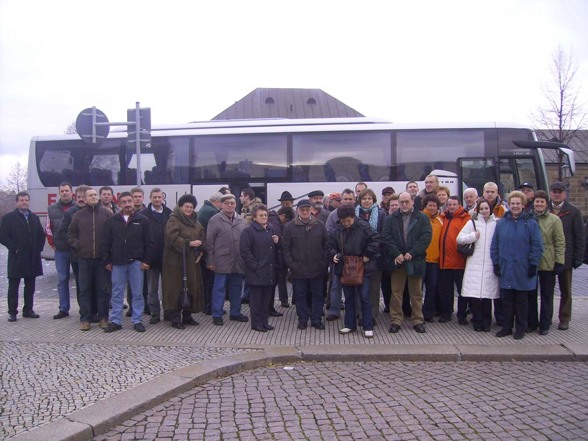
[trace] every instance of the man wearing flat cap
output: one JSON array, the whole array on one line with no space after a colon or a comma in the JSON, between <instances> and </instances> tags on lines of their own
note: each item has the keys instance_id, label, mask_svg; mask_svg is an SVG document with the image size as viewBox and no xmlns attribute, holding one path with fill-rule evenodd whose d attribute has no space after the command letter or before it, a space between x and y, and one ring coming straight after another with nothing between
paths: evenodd
<instances>
[{"instance_id":1,"label":"man wearing flat cap","mask_svg":"<svg viewBox=\"0 0 588 441\"><path fill-rule=\"evenodd\" d=\"M322 321L323 303L323 288L326 278L328 262L327 257L327 244L328 238L325 225L311 215L311 202L307 199L301 199L297 205L297 214L294 220L285 225L281 243L283 256L286 264L290 269L292 277L293 294L295 298L298 321L298 329L303 330L307 328L309 318L313 327L320 330L326 329ZM311 301L310 312L307 302L307 298L310 293Z\"/></svg>"},{"instance_id":2,"label":"man wearing flat cap","mask_svg":"<svg viewBox=\"0 0 588 441\"><path fill-rule=\"evenodd\" d=\"M385 214L388 215L389 213L389 208L390 200L391 196L395 193L394 189L392 187L388 186L389 187L385 187L382 191L382 196L380 205L384 210Z\"/></svg>"},{"instance_id":3,"label":"man wearing flat cap","mask_svg":"<svg viewBox=\"0 0 588 441\"><path fill-rule=\"evenodd\" d=\"M324 192L320 190L314 190L316 191L311 191L308 195L311 205L311 216L325 223L327 220L330 212L324 208L323 202Z\"/></svg>"},{"instance_id":4,"label":"man wearing flat cap","mask_svg":"<svg viewBox=\"0 0 588 441\"><path fill-rule=\"evenodd\" d=\"M566 201L566 184L560 181L556 181L551 184L550 189L550 194L551 200L548 205L549 211L559 217L562 222L563 226L565 241L565 258L563 271L557 276L561 295L559 309L559 330L567 330L571 319L572 309L572 271L582 266L586 243L586 235L581 214L578 208Z\"/></svg>"}]
</instances>

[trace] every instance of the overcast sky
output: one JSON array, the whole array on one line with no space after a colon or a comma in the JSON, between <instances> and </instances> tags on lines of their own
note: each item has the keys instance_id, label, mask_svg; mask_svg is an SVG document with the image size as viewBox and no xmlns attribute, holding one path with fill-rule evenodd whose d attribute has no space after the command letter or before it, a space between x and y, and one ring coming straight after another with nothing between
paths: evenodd
<instances>
[{"instance_id":1,"label":"overcast sky","mask_svg":"<svg viewBox=\"0 0 588 441\"><path fill-rule=\"evenodd\" d=\"M4 178L15 161L26 161L31 136L61 134L82 109L95 105L113 121L125 121L127 108L133 108L136 101L152 109L152 123L178 123L210 119L257 87L320 88L363 114L399 122L502 121L530 124L530 113L542 103L541 87L550 79L550 60L558 45L575 56L583 81L588 77L588 0L408 1L225 1L199 1L103 0L99 2L72 0L0 0L0 179ZM587 102L588 90L582 91L582 99Z\"/></svg>"}]
</instances>

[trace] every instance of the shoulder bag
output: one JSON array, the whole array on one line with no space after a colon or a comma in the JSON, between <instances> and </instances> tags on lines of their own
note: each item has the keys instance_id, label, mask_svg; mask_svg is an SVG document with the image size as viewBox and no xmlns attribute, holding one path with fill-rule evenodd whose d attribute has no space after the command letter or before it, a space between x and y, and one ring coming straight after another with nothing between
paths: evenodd
<instances>
[{"instance_id":1,"label":"shoulder bag","mask_svg":"<svg viewBox=\"0 0 588 441\"><path fill-rule=\"evenodd\" d=\"M348 256L342 255L343 263L343 268L340 280L341 285L346 286L356 286L364 284L364 264L362 256ZM344 248L342 238L342 233L341 231L340 240L340 245L342 253Z\"/></svg>"},{"instance_id":2,"label":"shoulder bag","mask_svg":"<svg viewBox=\"0 0 588 441\"><path fill-rule=\"evenodd\" d=\"M458 244L457 247L457 251L462 255L468 257L472 255L473 255L475 248L475 240L474 242L466 244ZM476 231L476 228L474 220L472 218L471 222L472 221L474 227L474 231Z\"/></svg>"}]
</instances>

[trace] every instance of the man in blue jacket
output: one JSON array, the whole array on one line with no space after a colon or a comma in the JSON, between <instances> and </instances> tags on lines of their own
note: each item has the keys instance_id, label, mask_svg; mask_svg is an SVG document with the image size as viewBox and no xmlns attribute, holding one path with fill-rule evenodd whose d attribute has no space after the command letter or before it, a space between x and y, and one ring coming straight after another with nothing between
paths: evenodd
<instances>
[{"instance_id":1,"label":"man in blue jacket","mask_svg":"<svg viewBox=\"0 0 588 441\"><path fill-rule=\"evenodd\" d=\"M133 196L128 192L122 192L118 200L122 211L109 219L105 226L104 235L102 246L105 268L111 272L112 284L112 292L110 321L104 331L110 333L122 329L122 317L124 296L127 283L130 285L132 297L132 319L134 331L144 332L145 328L141 321L144 309L143 285L144 277L143 271L149 270L153 258L154 248L154 242L148 219L133 209Z\"/></svg>"}]
</instances>

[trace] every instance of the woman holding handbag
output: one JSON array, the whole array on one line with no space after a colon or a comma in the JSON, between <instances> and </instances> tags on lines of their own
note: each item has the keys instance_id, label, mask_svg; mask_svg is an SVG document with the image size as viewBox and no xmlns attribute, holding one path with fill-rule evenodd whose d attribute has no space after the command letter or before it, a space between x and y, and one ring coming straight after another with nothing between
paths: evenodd
<instances>
[{"instance_id":1,"label":"woman holding handbag","mask_svg":"<svg viewBox=\"0 0 588 441\"><path fill-rule=\"evenodd\" d=\"M195 211L197 204L196 198L190 194L184 194L179 200L177 205L170 216L166 227L162 274L163 307L165 311L169 311L171 326L177 329L184 329L186 325L198 325L197 321L192 318L191 314L203 311L203 290L201 269L199 264L204 247L205 236L204 229L198 221ZM186 293L191 298L187 302Z\"/></svg>"},{"instance_id":2,"label":"woman holding handbag","mask_svg":"<svg viewBox=\"0 0 588 441\"><path fill-rule=\"evenodd\" d=\"M498 278L493 271L493 266L490 254L490 248L497 221L491 210L489 202L481 198L476 204L472 220L466 223L456 238L459 245L475 243L473 254L467 258L464 275L462 291L462 296L469 298L473 316L474 330L478 332L489 332L492 319L491 311L492 305L492 300L500 297Z\"/></svg>"},{"instance_id":3,"label":"woman holding handbag","mask_svg":"<svg viewBox=\"0 0 588 441\"><path fill-rule=\"evenodd\" d=\"M355 306L356 292L359 296L362 311L364 334L366 338L373 338L373 321L370 300L370 277L377 269L376 258L379 253L379 242L378 233L372 230L367 222L359 222L355 215L355 210L353 206L342 206L337 209L338 224L329 240L329 253L330 259L335 265L335 270L340 277L341 283L345 297L345 312L344 327L338 333L347 334L355 331L357 327ZM359 273L355 272L356 280L345 282L345 265L350 266L352 260ZM361 283L361 267L363 263L363 280Z\"/></svg>"}]
</instances>

